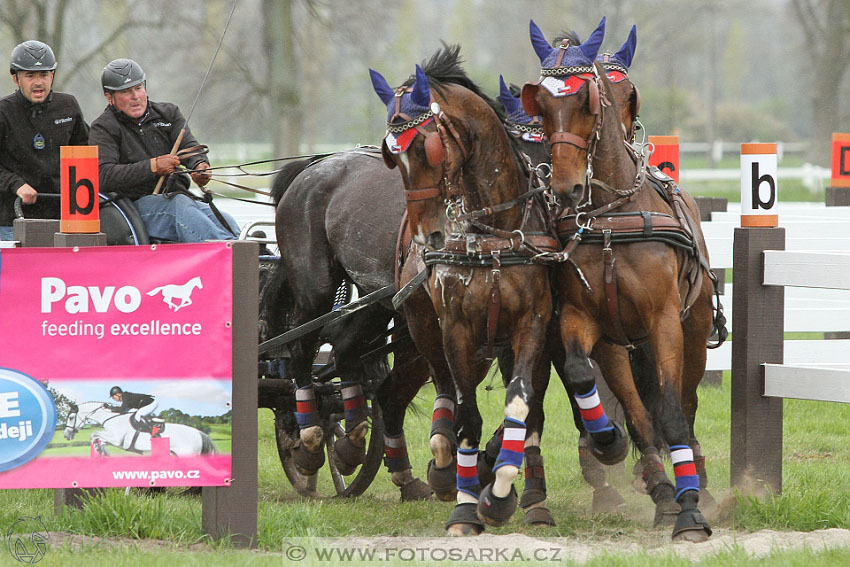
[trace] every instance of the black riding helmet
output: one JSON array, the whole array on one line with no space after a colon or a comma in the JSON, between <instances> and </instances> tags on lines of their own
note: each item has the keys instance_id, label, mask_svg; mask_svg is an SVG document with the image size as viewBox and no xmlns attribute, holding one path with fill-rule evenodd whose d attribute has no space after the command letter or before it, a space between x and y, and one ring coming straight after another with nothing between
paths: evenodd
<instances>
[{"instance_id":1,"label":"black riding helmet","mask_svg":"<svg viewBox=\"0 0 850 567\"><path fill-rule=\"evenodd\" d=\"M12 50L10 65L10 73L13 75L20 71L55 71L57 65L53 51L47 44L36 40L29 40L18 45Z\"/></svg>"},{"instance_id":2,"label":"black riding helmet","mask_svg":"<svg viewBox=\"0 0 850 567\"><path fill-rule=\"evenodd\" d=\"M123 394L123 390L118 386L114 386L110 389L109 396L112 397L117 394Z\"/></svg>"},{"instance_id":3,"label":"black riding helmet","mask_svg":"<svg viewBox=\"0 0 850 567\"><path fill-rule=\"evenodd\" d=\"M103 70L101 80L104 92L113 92L131 88L146 81L146 76L140 65L131 59L121 58L112 61L106 65Z\"/></svg>"}]
</instances>

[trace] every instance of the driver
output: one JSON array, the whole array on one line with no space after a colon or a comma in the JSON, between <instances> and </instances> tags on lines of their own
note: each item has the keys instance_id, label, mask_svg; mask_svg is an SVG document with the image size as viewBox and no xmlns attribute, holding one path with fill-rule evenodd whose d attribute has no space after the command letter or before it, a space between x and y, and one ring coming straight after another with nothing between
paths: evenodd
<instances>
[{"instance_id":1,"label":"driver","mask_svg":"<svg viewBox=\"0 0 850 567\"><path fill-rule=\"evenodd\" d=\"M60 193L60 146L87 145L89 129L77 100L72 95L51 90L57 65L52 49L41 41L30 40L17 45L11 53L10 72L18 90L0 100L0 240L13 240L14 200L19 196L24 205L34 205L25 214L32 218L59 218L58 200L38 200L39 193Z\"/></svg>"},{"instance_id":2,"label":"driver","mask_svg":"<svg viewBox=\"0 0 850 567\"><path fill-rule=\"evenodd\" d=\"M113 410L121 414L129 413L135 410L135 416L141 430L148 432L155 438L161 431L160 424L154 422L162 420L155 420L150 416L157 407L157 403L153 396L146 394L141 394L123 391L119 386L113 386L110 390L109 394L112 399L123 404Z\"/></svg>"}]
</instances>

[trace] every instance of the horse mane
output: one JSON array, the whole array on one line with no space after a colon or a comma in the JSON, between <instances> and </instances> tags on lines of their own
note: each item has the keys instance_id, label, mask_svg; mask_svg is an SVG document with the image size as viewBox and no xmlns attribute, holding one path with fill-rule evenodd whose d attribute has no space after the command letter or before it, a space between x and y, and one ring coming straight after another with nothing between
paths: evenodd
<instances>
[{"instance_id":1,"label":"horse mane","mask_svg":"<svg viewBox=\"0 0 850 567\"><path fill-rule=\"evenodd\" d=\"M582 43L578 35L575 31L572 30L568 31L562 31L558 36L553 39L551 43L552 47L559 47L563 39L568 39L571 46L577 46Z\"/></svg>"},{"instance_id":2,"label":"horse mane","mask_svg":"<svg viewBox=\"0 0 850 567\"><path fill-rule=\"evenodd\" d=\"M464 62L460 55L460 44L447 44L441 40L442 47L435 52L430 58L422 62L422 69L429 81L429 86L445 97L444 88L446 84L453 84L461 86L471 91L485 101L496 113L502 123L506 120L502 105L484 92L467 74L462 65ZM410 77L402 86L410 86L415 81L415 77Z\"/></svg>"},{"instance_id":3,"label":"horse mane","mask_svg":"<svg viewBox=\"0 0 850 567\"><path fill-rule=\"evenodd\" d=\"M485 93L467 74L462 65L464 60L460 57L460 44L448 44L441 40L442 47L435 52L430 58L424 61L421 66L429 82L429 86L445 97L444 87L449 84L459 85L469 90L484 101L496 114L505 132L521 168L524 169L523 153L519 142L510 132L507 125L507 117L502 104ZM411 86L416 78L412 76L401 86Z\"/></svg>"}]
</instances>

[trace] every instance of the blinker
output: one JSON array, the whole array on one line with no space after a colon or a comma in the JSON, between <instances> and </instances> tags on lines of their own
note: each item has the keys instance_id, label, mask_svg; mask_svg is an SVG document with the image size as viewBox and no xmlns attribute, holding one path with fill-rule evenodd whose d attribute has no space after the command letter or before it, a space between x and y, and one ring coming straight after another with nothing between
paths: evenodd
<instances>
[{"instance_id":1,"label":"blinker","mask_svg":"<svg viewBox=\"0 0 850 567\"><path fill-rule=\"evenodd\" d=\"M445 158L445 155L442 141L438 132L430 132L425 138L424 146L427 159L430 166L436 167L442 164Z\"/></svg>"}]
</instances>

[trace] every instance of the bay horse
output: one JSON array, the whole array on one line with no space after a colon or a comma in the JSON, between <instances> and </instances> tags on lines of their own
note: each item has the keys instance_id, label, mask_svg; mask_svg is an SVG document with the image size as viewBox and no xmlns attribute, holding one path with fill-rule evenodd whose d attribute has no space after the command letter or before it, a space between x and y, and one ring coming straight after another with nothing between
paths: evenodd
<instances>
[{"instance_id":1,"label":"bay horse","mask_svg":"<svg viewBox=\"0 0 850 567\"><path fill-rule=\"evenodd\" d=\"M524 447L539 445L539 434L526 437L526 424L542 418L531 413L534 397L542 395L548 383L549 363L545 347L552 307L548 267L531 259L558 246L551 233L541 190L492 104L460 68L456 46L437 53L426 66L430 74L417 65L414 79L393 90L378 72L370 70L374 89L388 110L388 133L381 148L387 165L401 170L412 237L422 254L404 266L404 277L409 279L425 265L430 266L426 287L438 317L445 351L458 393L457 433L458 441L457 504L446 525L450 534L465 535L482 533L485 523L498 526L507 522L518 506L512 482L522 464ZM514 353L514 368L506 389L504 435L496 463L494 481L481 489L477 469L482 420L476 403L476 388L489 368L494 343L508 340ZM591 404L593 392L582 392L575 396L585 418L601 426L591 436L599 455L623 460L627 446L622 428L611 426L599 404ZM408 323L415 342L422 340L418 313L407 311Z\"/></svg>"},{"instance_id":2,"label":"bay horse","mask_svg":"<svg viewBox=\"0 0 850 567\"><path fill-rule=\"evenodd\" d=\"M692 401L683 385L698 383L704 373L707 339L717 320L713 317L712 293L707 256L697 215L669 177L650 175L643 160L624 140L620 101L612 95L612 87L600 63L594 61L604 34L604 18L589 39L579 46L550 47L535 24L531 22L532 43L542 62L542 80L524 85L522 96L526 111L540 114L552 148L552 191L569 214L559 222L559 233L570 240L567 249L573 264L560 270L560 327L571 372L582 373L589 352L603 340L628 346L647 340L653 350L661 404L656 423L672 454L676 484L673 490L658 455L659 443L652 419L635 390L633 378L623 368L602 370L629 417L631 435L642 455L646 488L657 505L672 494L680 507L673 530L673 540L705 541L712 530L698 508L700 484L694 461L692 417L696 409L695 387Z\"/></svg>"}]
</instances>

